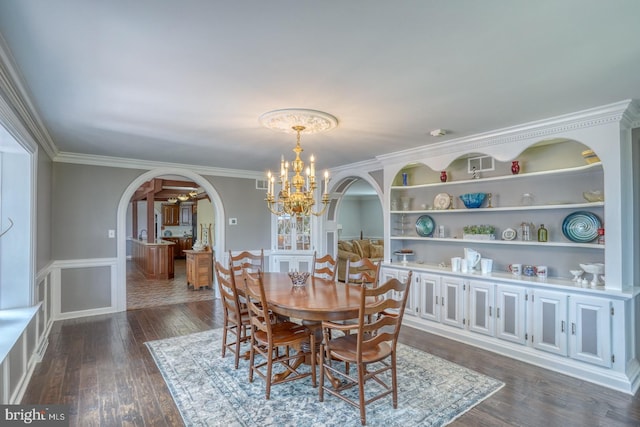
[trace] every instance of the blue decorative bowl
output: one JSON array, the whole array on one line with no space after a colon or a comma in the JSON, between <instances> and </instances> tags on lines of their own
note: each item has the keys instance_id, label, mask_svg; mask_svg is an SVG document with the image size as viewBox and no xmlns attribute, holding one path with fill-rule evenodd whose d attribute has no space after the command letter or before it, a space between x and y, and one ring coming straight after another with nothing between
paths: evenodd
<instances>
[{"instance_id":1,"label":"blue decorative bowl","mask_svg":"<svg viewBox=\"0 0 640 427\"><path fill-rule=\"evenodd\" d=\"M466 208L479 208L482 204L486 196L486 193L469 193L458 196L463 202Z\"/></svg>"}]
</instances>

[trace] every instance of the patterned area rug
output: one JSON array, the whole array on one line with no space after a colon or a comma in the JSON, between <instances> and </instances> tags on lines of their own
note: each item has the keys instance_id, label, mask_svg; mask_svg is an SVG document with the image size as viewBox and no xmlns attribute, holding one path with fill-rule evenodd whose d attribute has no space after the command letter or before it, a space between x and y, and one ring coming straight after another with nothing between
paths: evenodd
<instances>
[{"instance_id":1,"label":"patterned area rug","mask_svg":"<svg viewBox=\"0 0 640 427\"><path fill-rule=\"evenodd\" d=\"M233 368L233 355L228 353L225 358L221 358L221 328L208 331L146 343L168 386L187 426L361 426L358 409L326 393L324 402L318 401L318 389L311 386L311 378L273 386L270 401L264 399L265 385L261 378L255 376L253 384L248 382L248 361L241 359L238 371ZM398 373L399 395L398 409L394 410L390 396L367 405L367 426L442 426L452 421L500 389L504 383L411 347L398 344ZM376 384L368 382L367 387Z\"/></svg>"}]
</instances>

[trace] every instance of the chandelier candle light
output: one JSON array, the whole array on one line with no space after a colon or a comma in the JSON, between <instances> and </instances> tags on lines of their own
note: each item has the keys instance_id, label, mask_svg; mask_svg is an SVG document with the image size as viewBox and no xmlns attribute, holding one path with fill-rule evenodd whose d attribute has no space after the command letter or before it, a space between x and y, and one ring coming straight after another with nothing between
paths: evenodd
<instances>
[{"instance_id":1,"label":"chandelier candle light","mask_svg":"<svg viewBox=\"0 0 640 427\"><path fill-rule=\"evenodd\" d=\"M261 116L260 120L264 126L278 130L293 130L296 134L296 145L293 151L296 155L295 159L290 163L281 156L279 180L280 189L276 196L276 176L269 171L267 172L268 188L265 200L270 211L276 215L307 216L312 215L321 216L328 207L329 199L328 187L329 183L329 171L324 172L323 192L321 200L322 206L319 211L312 211L313 207L316 203L314 193L317 187L314 155L310 156L309 166L305 168L304 162L299 158L303 150L300 144L301 132L312 133L329 130L337 125L337 120L332 115L312 110L286 110L272 111ZM293 175L290 177L290 168Z\"/></svg>"}]
</instances>

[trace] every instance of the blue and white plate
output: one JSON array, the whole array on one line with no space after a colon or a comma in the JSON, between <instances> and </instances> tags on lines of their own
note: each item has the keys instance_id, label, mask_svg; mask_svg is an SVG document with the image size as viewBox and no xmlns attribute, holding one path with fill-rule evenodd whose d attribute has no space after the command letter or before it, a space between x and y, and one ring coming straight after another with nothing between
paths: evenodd
<instances>
[{"instance_id":1,"label":"blue and white plate","mask_svg":"<svg viewBox=\"0 0 640 427\"><path fill-rule=\"evenodd\" d=\"M593 213L585 211L580 211L569 214L563 221L562 230L564 235L571 241L579 243L587 243L592 241L598 237L598 229L602 227L600 219Z\"/></svg>"},{"instance_id":2,"label":"blue and white plate","mask_svg":"<svg viewBox=\"0 0 640 427\"><path fill-rule=\"evenodd\" d=\"M416 231L419 236L426 237L430 237L432 234L435 227L435 223L431 217L427 215L422 215L417 219L416 224Z\"/></svg>"}]
</instances>

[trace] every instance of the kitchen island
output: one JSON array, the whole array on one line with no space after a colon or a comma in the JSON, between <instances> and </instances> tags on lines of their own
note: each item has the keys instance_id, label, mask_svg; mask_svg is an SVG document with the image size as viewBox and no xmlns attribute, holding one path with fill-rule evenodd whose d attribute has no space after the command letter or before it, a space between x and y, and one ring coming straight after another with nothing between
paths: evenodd
<instances>
[{"instance_id":1,"label":"kitchen island","mask_svg":"<svg viewBox=\"0 0 640 427\"><path fill-rule=\"evenodd\" d=\"M174 259L175 243L164 240L158 240L154 242L149 242L146 240L132 240L132 254L134 263L141 271L144 275L146 279L170 279L174 278Z\"/></svg>"}]
</instances>

